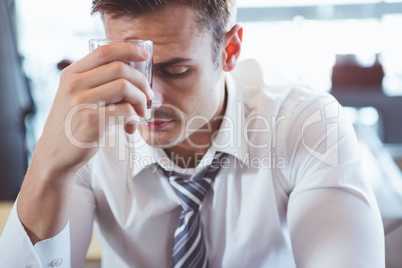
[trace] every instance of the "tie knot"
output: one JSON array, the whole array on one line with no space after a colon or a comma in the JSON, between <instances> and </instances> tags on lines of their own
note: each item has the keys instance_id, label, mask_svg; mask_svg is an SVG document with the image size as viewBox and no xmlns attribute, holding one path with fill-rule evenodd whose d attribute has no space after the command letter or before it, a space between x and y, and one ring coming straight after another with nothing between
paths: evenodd
<instances>
[{"instance_id":1,"label":"tie knot","mask_svg":"<svg viewBox=\"0 0 402 268\"><path fill-rule=\"evenodd\" d=\"M198 211L201 204L207 192L212 181L212 178L205 178L187 179L189 180L182 179L174 175L169 177L169 181L171 186L180 200L181 205L184 210L189 210Z\"/></svg>"},{"instance_id":2,"label":"tie knot","mask_svg":"<svg viewBox=\"0 0 402 268\"><path fill-rule=\"evenodd\" d=\"M208 167L203 175L199 176L194 176L190 179L186 179L180 178L180 175L174 172L165 170L160 166L159 166L162 171L167 177L172 188L179 198L183 210L187 210L198 211L203 200L208 190L211 183L219 171L220 169L220 162L224 155L223 153L217 152L214 156L211 163Z\"/></svg>"}]
</instances>

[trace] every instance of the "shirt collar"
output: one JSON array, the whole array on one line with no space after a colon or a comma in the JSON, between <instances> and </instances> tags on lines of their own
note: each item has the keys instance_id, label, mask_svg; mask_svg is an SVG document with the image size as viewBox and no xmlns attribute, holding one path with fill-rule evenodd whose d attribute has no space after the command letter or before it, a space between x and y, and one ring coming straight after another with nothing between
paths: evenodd
<instances>
[{"instance_id":1,"label":"shirt collar","mask_svg":"<svg viewBox=\"0 0 402 268\"><path fill-rule=\"evenodd\" d=\"M219 151L227 154L233 156L244 164L248 166L248 148L246 140L245 130L246 112L242 93L240 88L236 83L231 74L226 74L226 83L227 105L221 126L216 136L210 149L214 152Z\"/></svg>"}]
</instances>

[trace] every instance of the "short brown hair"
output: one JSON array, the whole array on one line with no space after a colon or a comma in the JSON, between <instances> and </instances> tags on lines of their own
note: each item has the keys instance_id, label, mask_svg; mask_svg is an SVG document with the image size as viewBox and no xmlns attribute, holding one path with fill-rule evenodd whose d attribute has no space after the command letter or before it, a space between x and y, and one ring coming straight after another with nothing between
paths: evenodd
<instances>
[{"instance_id":1,"label":"short brown hair","mask_svg":"<svg viewBox=\"0 0 402 268\"><path fill-rule=\"evenodd\" d=\"M191 6L197 13L200 26L212 33L213 39L213 57L216 57L223 40L224 36L230 25L233 21L235 16L235 10L236 0L93 0L92 10L92 14L98 13L116 16L133 16L133 17L157 10L171 4L182 4Z\"/></svg>"}]
</instances>

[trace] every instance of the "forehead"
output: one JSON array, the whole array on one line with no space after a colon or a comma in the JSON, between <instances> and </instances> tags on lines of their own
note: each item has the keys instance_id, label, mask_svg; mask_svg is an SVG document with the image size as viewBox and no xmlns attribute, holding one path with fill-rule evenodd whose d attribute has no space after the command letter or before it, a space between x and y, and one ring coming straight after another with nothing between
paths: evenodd
<instances>
[{"instance_id":1,"label":"forehead","mask_svg":"<svg viewBox=\"0 0 402 268\"><path fill-rule=\"evenodd\" d=\"M155 58L160 54L164 54L168 52L177 56L188 56L192 54L211 48L212 37L210 33L197 23L197 14L191 7L182 5L164 7L157 11L146 13L134 18L129 16L117 17L113 17L106 14L104 18L106 36L109 38L122 39L141 39L152 40L154 43Z\"/></svg>"}]
</instances>

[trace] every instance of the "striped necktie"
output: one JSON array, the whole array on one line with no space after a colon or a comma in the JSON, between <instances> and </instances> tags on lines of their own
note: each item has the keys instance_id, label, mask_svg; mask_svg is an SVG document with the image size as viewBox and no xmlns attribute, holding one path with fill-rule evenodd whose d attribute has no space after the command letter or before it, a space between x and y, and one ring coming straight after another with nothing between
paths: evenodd
<instances>
[{"instance_id":1,"label":"striped necktie","mask_svg":"<svg viewBox=\"0 0 402 268\"><path fill-rule=\"evenodd\" d=\"M223 153L216 153L212 162L205 174L200 177L193 177L189 179L182 179L172 172L163 171L168 178L171 186L179 198L182 209L177 227L174 236L174 244L172 256L173 258L173 268L202 268L207 267L207 261L206 250L201 227L199 210L203 200L208 190L211 183L219 171L220 167L220 159L222 159Z\"/></svg>"}]
</instances>

